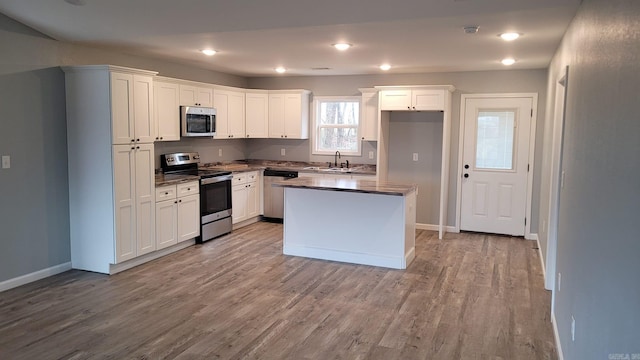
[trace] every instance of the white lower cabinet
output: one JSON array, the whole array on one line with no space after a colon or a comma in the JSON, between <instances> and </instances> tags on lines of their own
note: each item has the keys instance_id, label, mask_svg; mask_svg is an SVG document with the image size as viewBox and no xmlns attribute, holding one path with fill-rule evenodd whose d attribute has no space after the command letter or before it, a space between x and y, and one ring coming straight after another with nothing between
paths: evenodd
<instances>
[{"instance_id":1,"label":"white lower cabinet","mask_svg":"<svg viewBox=\"0 0 640 360\"><path fill-rule=\"evenodd\" d=\"M140 144L138 145L113 145L113 169L114 175L116 242L115 247L116 257L115 262L119 263L156 250L154 223L155 219L154 192L154 149L153 144Z\"/></svg>"},{"instance_id":2,"label":"white lower cabinet","mask_svg":"<svg viewBox=\"0 0 640 360\"><path fill-rule=\"evenodd\" d=\"M259 216L261 211L261 187L259 173L255 171L250 172L235 174L232 181L232 205L233 209L232 222L234 224Z\"/></svg>"},{"instance_id":3,"label":"white lower cabinet","mask_svg":"<svg viewBox=\"0 0 640 360\"><path fill-rule=\"evenodd\" d=\"M162 249L196 237L200 235L200 212L199 189L199 183L195 181L176 185L169 185L156 188L156 245L157 249Z\"/></svg>"}]
</instances>

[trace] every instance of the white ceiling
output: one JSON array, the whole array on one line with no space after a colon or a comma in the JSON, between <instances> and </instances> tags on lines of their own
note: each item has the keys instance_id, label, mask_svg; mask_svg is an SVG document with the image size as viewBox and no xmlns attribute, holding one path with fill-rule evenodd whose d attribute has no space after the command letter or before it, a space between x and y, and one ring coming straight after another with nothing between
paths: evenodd
<instances>
[{"instance_id":1,"label":"white ceiling","mask_svg":"<svg viewBox=\"0 0 640 360\"><path fill-rule=\"evenodd\" d=\"M86 3L82 6L71 5L63 0L0 0L0 12L58 40L109 48L119 51L164 59L203 68L244 76L274 76L274 67L283 66L288 69L287 75L332 75L380 73L378 66L384 62L392 65L391 73L410 73L456 71L497 70L506 69L498 60L510 56L519 61L508 69L546 68L581 0L255 0L74 0ZM505 31L515 31L524 35L514 42L505 42L496 36ZM350 50L340 53L329 45L342 41L354 44ZM463 26L480 25L480 31L474 35L464 34ZM210 58L198 52L205 48L217 49L219 53ZM327 67L331 70L311 70Z\"/></svg>"}]
</instances>

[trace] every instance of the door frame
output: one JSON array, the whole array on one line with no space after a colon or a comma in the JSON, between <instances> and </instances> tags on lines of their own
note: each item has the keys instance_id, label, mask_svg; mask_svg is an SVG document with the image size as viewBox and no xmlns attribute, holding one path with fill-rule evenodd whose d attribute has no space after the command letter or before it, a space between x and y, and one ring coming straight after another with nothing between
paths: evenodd
<instances>
[{"instance_id":1,"label":"door frame","mask_svg":"<svg viewBox=\"0 0 640 360\"><path fill-rule=\"evenodd\" d=\"M555 84L555 93L553 113L551 159L549 181L549 205L546 234L547 238L547 247L544 260L545 286L547 290L555 290L557 239L559 217L562 163L562 156L564 140L564 129L566 114L566 97L568 89L568 73L569 67L565 66L564 71L559 74L559 78Z\"/></svg>"},{"instance_id":2,"label":"door frame","mask_svg":"<svg viewBox=\"0 0 640 360\"><path fill-rule=\"evenodd\" d=\"M527 176L527 182L525 210L525 215L526 221L524 238L531 240L537 240L537 234L531 234L530 228L531 224L531 212L533 181L535 153L535 142L538 99L538 93L488 93L484 94L462 94L461 96L458 147L458 157L456 211L456 220L455 231L460 233L462 195L462 169L464 145L465 118L466 104L467 99L509 98L532 98L532 116L530 124L530 130L529 153L528 158L529 170Z\"/></svg>"}]
</instances>

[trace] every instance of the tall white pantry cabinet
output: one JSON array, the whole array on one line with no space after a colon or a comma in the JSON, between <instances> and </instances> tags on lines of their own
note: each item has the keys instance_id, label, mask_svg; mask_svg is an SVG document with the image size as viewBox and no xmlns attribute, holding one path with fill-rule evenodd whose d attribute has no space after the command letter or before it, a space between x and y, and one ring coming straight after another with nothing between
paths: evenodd
<instances>
[{"instance_id":1,"label":"tall white pantry cabinet","mask_svg":"<svg viewBox=\"0 0 640 360\"><path fill-rule=\"evenodd\" d=\"M155 231L155 196L154 151L155 124L153 114L153 79L155 72L104 65L64 67L66 86L68 160L70 211L71 259L73 268L104 273L114 273L114 266L156 250Z\"/></svg>"}]
</instances>

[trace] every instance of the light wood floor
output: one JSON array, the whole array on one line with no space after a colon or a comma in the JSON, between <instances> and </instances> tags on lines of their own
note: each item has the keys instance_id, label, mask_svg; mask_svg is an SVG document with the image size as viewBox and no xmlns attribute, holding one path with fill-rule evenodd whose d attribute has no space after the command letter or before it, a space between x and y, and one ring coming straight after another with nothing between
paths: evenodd
<instances>
[{"instance_id":1,"label":"light wood floor","mask_svg":"<svg viewBox=\"0 0 640 360\"><path fill-rule=\"evenodd\" d=\"M0 359L175 359L556 359L550 316L550 293L544 290L540 262L534 242L517 238L470 234L449 234L440 242L435 232L417 231L417 259L404 271L285 256L281 254L282 224L257 223L216 240L190 248L113 276L73 270L38 282L0 293Z\"/></svg>"}]
</instances>

